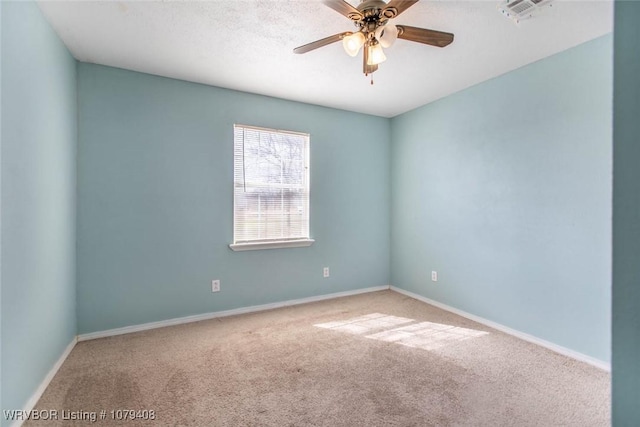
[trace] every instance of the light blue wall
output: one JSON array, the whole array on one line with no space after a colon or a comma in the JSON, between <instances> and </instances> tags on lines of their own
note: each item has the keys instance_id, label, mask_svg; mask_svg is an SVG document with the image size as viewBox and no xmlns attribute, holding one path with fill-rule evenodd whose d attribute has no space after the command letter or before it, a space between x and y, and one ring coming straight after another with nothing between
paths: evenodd
<instances>
[{"instance_id":1,"label":"light blue wall","mask_svg":"<svg viewBox=\"0 0 640 427\"><path fill-rule=\"evenodd\" d=\"M21 409L74 337L76 330L75 268L76 154L77 109L76 100L76 63L45 20L34 2L2 2L2 71L1 190L2 222L1 226L2 288L1 314L2 320L2 409Z\"/></svg>"},{"instance_id":2,"label":"light blue wall","mask_svg":"<svg viewBox=\"0 0 640 427\"><path fill-rule=\"evenodd\" d=\"M79 118L76 122L76 68L73 60L33 3L0 3L2 60L1 151L1 321L2 408L21 408L75 334L183 316L388 284L393 284L603 360L609 360L610 322L611 113L612 39L606 36L390 120L86 64L78 64ZM317 243L309 248L234 253L227 248L232 236L232 123L247 124L309 132L312 137L312 235ZM639 237L634 234L639 203L625 215L619 214L617 249L620 256L614 327L620 338L614 353L614 420L637 419L638 352L637 283L632 256ZM617 148L618 212L624 212L637 184L637 143L637 93L618 96ZM79 133L77 222L75 191L76 128ZM211 294L209 280L222 279L222 293ZM617 93L623 94L635 76L629 72ZM635 52L638 47L617 43L617 52ZM636 71L638 57L620 60ZM429 281L430 270L440 271L438 284ZM323 266L331 267L332 278L322 279ZM75 284L77 226L77 291Z\"/></svg>"},{"instance_id":3,"label":"light blue wall","mask_svg":"<svg viewBox=\"0 0 640 427\"><path fill-rule=\"evenodd\" d=\"M613 244L613 314L612 409L614 426L637 426L640 419L640 208L640 29L638 25L640 18L640 2L615 1L614 78L614 139Z\"/></svg>"},{"instance_id":4,"label":"light blue wall","mask_svg":"<svg viewBox=\"0 0 640 427\"><path fill-rule=\"evenodd\" d=\"M79 64L78 275L78 314L79 334L196 314L389 284L390 197L389 156L390 123L387 119L292 102L95 65ZM233 123L307 132L311 134L311 235L317 242L309 248L232 252L228 246L232 238ZM222 279L222 292L213 294L210 290L211 279ZM330 266L331 277L323 280L322 267Z\"/></svg>"},{"instance_id":5,"label":"light blue wall","mask_svg":"<svg viewBox=\"0 0 640 427\"><path fill-rule=\"evenodd\" d=\"M608 35L478 85L392 119L392 281L394 285L604 361L610 361L612 129L612 36ZM430 271L439 271L439 282L430 282Z\"/></svg>"}]
</instances>

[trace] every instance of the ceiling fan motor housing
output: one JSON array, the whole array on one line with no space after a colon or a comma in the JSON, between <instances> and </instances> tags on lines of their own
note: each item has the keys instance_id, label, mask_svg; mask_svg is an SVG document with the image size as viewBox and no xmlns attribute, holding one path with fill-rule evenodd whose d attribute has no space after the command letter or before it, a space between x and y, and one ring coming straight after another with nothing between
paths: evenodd
<instances>
[{"instance_id":1,"label":"ceiling fan motor housing","mask_svg":"<svg viewBox=\"0 0 640 427\"><path fill-rule=\"evenodd\" d=\"M389 8L385 2L381 0L364 0L357 6L357 10L361 12L362 16L358 16L354 17L355 24L359 27L366 33L373 33L378 27L386 24L388 20L397 14L397 10L393 7Z\"/></svg>"},{"instance_id":2,"label":"ceiling fan motor housing","mask_svg":"<svg viewBox=\"0 0 640 427\"><path fill-rule=\"evenodd\" d=\"M379 14L379 12L387 8L387 3L381 0L364 0L355 8L363 13L368 10L377 10Z\"/></svg>"}]
</instances>

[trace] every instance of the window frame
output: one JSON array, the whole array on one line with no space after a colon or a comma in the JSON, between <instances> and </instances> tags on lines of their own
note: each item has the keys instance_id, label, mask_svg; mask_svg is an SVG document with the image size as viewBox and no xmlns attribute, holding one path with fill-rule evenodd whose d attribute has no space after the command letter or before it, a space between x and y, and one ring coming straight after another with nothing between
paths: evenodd
<instances>
[{"instance_id":1,"label":"window frame","mask_svg":"<svg viewBox=\"0 0 640 427\"><path fill-rule=\"evenodd\" d=\"M308 133L262 127L249 125L245 125L237 123L233 125L233 178L232 182L233 194L233 231L233 243L229 244L230 249L234 251L241 251L304 247L310 246L316 241L310 237L311 233L310 220L310 147L311 137ZM255 130L265 132L301 136L305 138L304 160L305 172L306 207L305 205L307 228L307 236L302 238L274 239L248 240L238 241L236 234L236 222L237 218L236 199L236 133L238 128Z\"/></svg>"}]
</instances>

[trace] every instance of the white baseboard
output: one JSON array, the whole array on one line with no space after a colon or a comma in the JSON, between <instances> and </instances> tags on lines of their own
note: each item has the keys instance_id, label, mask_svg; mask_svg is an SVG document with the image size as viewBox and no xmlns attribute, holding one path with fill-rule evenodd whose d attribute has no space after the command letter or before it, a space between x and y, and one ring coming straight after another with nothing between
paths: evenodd
<instances>
[{"instance_id":1,"label":"white baseboard","mask_svg":"<svg viewBox=\"0 0 640 427\"><path fill-rule=\"evenodd\" d=\"M287 301L240 308L222 311L206 313L154 322L147 323L136 325L78 335L78 341L83 341L113 336L148 330L217 318L268 310L290 306L326 300L384 290L389 290L389 285L380 286L323 295Z\"/></svg>"},{"instance_id":2,"label":"white baseboard","mask_svg":"<svg viewBox=\"0 0 640 427\"><path fill-rule=\"evenodd\" d=\"M77 343L77 337L75 336L65 349L62 354L50 370L36 390L29 399L23 408L24 412L29 412L33 409L52 380ZM10 427L20 427L25 420L16 420Z\"/></svg>"},{"instance_id":3,"label":"white baseboard","mask_svg":"<svg viewBox=\"0 0 640 427\"><path fill-rule=\"evenodd\" d=\"M403 289L398 288L390 285L390 289L394 291L461 316L505 333L546 348L558 353L589 364L606 371L611 372L611 364L553 343L525 333L510 328L500 324L469 313L463 311L447 305Z\"/></svg>"}]
</instances>

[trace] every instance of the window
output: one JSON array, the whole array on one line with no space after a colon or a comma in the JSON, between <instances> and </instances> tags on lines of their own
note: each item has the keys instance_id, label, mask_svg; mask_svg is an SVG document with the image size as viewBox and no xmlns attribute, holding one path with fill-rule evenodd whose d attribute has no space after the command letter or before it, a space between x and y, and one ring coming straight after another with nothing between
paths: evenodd
<instances>
[{"instance_id":1,"label":"window","mask_svg":"<svg viewBox=\"0 0 640 427\"><path fill-rule=\"evenodd\" d=\"M234 240L230 246L234 251L245 250L308 246L314 242L309 236L309 134L238 125L234 125Z\"/></svg>"}]
</instances>

